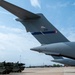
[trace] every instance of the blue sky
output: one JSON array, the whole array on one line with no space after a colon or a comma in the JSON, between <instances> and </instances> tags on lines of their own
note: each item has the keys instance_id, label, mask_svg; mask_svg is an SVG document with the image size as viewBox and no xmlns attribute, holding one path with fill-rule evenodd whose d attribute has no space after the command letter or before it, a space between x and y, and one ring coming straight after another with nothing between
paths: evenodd
<instances>
[{"instance_id":1,"label":"blue sky","mask_svg":"<svg viewBox=\"0 0 75 75\"><path fill-rule=\"evenodd\" d=\"M54 64L49 60L53 60L52 59L50 56L46 56L46 55L41 53L41 54L36 52L30 51L30 47L31 48L41 45L40 44L31 34L26 32L25 27L19 22L18 22L15 20L17 17L13 15L1 7L0 8L0 60L1 62L5 60L8 61L14 61L12 62L20 61L26 63L27 67L29 65L33 65ZM63 0L5 0L12 3L23 8L33 12L34 13L43 13L48 20L64 35L71 41L75 41L75 0L65 0L67 1Z\"/></svg>"}]
</instances>

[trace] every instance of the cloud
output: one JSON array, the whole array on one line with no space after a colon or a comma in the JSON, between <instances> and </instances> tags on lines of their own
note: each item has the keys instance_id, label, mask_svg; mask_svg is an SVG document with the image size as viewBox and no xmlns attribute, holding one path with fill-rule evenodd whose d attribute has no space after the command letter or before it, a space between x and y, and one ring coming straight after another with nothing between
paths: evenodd
<instances>
[{"instance_id":1,"label":"cloud","mask_svg":"<svg viewBox=\"0 0 75 75\"><path fill-rule=\"evenodd\" d=\"M18 34L19 32L19 34L25 31L26 30L24 30L17 28L8 27L3 25L0 25L0 32L9 33L7 32L12 33Z\"/></svg>"},{"instance_id":2,"label":"cloud","mask_svg":"<svg viewBox=\"0 0 75 75\"><path fill-rule=\"evenodd\" d=\"M41 6L39 0L30 0L31 5L36 8L37 7L41 8Z\"/></svg>"},{"instance_id":3,"label":"cloud","mask_svg":"<svg viewBox=\"0 0 75 75\"><path fill-rule=\"evenodd\" d=\"M50 59L51 57L50 56L46 56L43 54L42 54L35 52L31 51L30 48L32 48L36 46L37 46L41 45L34 39L32 35L29 34L31 33L26 33L24 30L17 28L5 27L7 26L3 25L1 26L0 27L0 62L4 61L15 62L20 61L20 54L21 56L21 61L25 63L27 65L25 66L36 65L42 65L43 63L46 64L50 64Z\"/></svg>"},{"instance_id":4,"label":"cloud","mask_svg":"<svg viewBox=\"0 0 75 75\"><path fill-rule=\"evenodd\" d=\"M34 52L29 49L32 48L36 46L37 46L38 43L35 41L33 40L35 39L31 38L33 37L28 34L23 35L19 34L21 35L11 33L5 34L7 33L0 33L0 57L1 55L0 59L1 63L3 61L11 61L15 62L20 61L20 54L21 56L21 62L23 62L27 65L25 66L36 65L42 65L43 63L48 64L50 64L50 56L46 56L43 54L42 54L35 52Z\"/></svg>"}]
</instances>

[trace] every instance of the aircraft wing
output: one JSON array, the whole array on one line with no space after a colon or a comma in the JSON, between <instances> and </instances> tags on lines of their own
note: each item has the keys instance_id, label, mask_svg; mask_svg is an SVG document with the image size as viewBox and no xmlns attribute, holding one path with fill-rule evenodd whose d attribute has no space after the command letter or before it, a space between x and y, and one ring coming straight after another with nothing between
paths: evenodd
<instances>
[{"instance_id":1,"label":"aircraft wing","mask_svg":"<svg viewBox=\"0 0 75 75\"><path fill-rule=\"evenodd\" d=\"M7 10L13 14L21 19L25 20L26 19L35 19L41 17L39 16L38 15L28 11L24 9L10 3L5 1L6 0L0 0L0 6Z\"/></svg>"}]
</instances>

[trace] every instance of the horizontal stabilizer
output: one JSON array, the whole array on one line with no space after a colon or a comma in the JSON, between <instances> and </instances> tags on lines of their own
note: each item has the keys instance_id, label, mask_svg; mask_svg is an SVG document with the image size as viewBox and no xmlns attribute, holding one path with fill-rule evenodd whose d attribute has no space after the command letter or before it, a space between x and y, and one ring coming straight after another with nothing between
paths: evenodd
<instances>
[{"instance_id":1,"label":"horizontal stabilizer","mask_svg":"<svg viewBox=\"0 0 75 75\"><path fill-rule=\"evenodd\" d=\"M0 6L7 10L13 14L21 19L25 20L30 19L35 19L40 18L40 16L31 12L28 11L24 9L10 3L3 0L0 0Z\"/></svg>"}]
</instances>

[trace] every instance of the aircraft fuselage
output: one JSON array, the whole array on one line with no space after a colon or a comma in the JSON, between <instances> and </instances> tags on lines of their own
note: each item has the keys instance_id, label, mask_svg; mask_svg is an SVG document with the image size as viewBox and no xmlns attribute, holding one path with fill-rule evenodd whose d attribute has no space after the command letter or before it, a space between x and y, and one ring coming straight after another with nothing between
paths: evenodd
<instances>
[{"instance_id":1,"label":"aircraft fuselage","mask_svg":"<svg viewBox=\"0 0 75 75\"><path fill-rule=\"evenodd\" d=\"M62 43L57 43L45 45L34 48L30 49L32 50L44 53L48 55L53 55L60 56L64 56L75 59L75 42L60 42Z\"/></svg>"}]
</instances>

